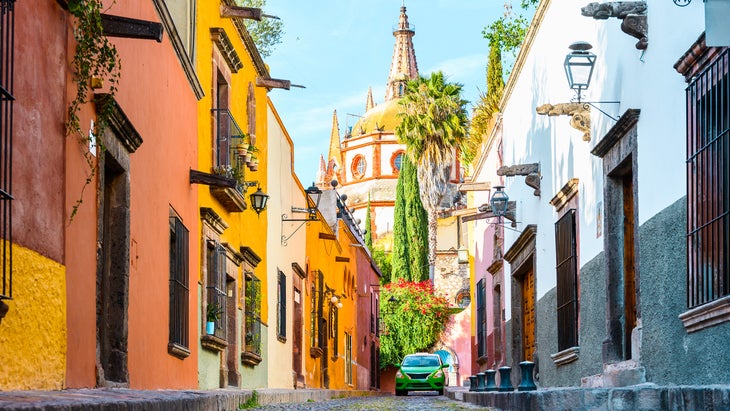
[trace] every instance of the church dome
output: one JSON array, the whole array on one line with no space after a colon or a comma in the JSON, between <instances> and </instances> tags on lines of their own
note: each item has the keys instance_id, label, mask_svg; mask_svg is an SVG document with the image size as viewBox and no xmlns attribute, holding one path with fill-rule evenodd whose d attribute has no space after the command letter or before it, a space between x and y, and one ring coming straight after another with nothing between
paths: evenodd
<instances>
[{"instance_id":1,"label":"church dome","mask_svg":"<svg viewBox=\"0 0 730 411\"><path fill-rule=\"evenodd\" d=\"M386 132L394 133L397 126L400 122L398 115L400 108L398 103L400 99L392 99L377 105L369 110L355 123L350 132L351 136L356 136L375 132L378 130Z\"/></svg>"}]
</instances>

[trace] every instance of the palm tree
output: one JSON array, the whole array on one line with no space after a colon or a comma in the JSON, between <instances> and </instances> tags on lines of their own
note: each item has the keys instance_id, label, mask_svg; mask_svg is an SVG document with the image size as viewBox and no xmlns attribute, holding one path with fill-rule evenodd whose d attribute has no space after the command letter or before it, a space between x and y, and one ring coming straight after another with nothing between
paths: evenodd
<instances>
[{"instance_id":1,"label":"palm tree","mask_svg":"<svg viewBox=\"0 0 730 411\"><path fill-rule=\"evenodd\" d=\"M437 241L437 213L441 202L447 191L452 164L456 154L467 142L467 127L468 119L465 107L468 102L461 98L462 84L445 82L444 74L440 71L434 73L428 78L422 76L407 83L405 92L399 102L401 109L399 116L401 121L395 131L400 143L405 144L407 155L416 166L421 200L428 214L429 248L428 258L430 279L433 284L434 277Z\"/></svg>"}]
</instances>

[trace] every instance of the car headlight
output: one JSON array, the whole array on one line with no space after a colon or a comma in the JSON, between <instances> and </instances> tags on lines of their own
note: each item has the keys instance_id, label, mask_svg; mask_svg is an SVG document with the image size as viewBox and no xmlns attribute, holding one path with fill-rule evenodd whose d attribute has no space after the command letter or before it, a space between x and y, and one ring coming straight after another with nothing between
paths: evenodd
<instances>
[{"instance_id":1,"label":"car headlight","mask_svg":"<svg viewBox=\"0 0 730 411\"><path fill-rule=\"evenodd\" d=\"M398 370L396 373L396 378L404 378L404 374L400 371L402 370Z\"/></svg>"},{"instance_id":2,"label":"car headlight","mask_svg":"<svg viewBox=\"0 0 730 411\"><path fill-rule=\"evenodd\" d=\"M437 378L441 378L444 377L444 374L442 370L437 370L433 375L433 377Z\"/></svg>"}]
</instances>

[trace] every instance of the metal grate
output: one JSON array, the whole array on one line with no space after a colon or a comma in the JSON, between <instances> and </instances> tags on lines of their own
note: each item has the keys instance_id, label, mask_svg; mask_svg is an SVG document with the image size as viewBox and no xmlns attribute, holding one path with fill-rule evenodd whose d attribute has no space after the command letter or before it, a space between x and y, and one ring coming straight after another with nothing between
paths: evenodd
<instances>
[{"instance_id":1,"label":"metal grate","mask_svg":"<svg viewBox=\"0 0 730 411\"><path fill-rule=\"evenodd\" d=\"M227 329L226 325L227 321L226 292L226 250L221 244L213 242L209 242L208 279L208 283L207 287L208 295L208 304L214 304L220 313L219 319L215 323L215 336L225 340L227 336Z\"/></svg>"},{"instance_id":2,"label":"metal grate","mask_svg":"<svg viewBox=\"0 0 730 411\"><path fill-rule=\"evenodd\" d=\"M570 209L555 224L556 265L557 279L557 302L558 350L561 351L578 345L578 311L577 276L575 209Z\"/></svg>"},{"instance_id":3,"label":"metal grate","mask_svg":"<svg viewBox=\"0 0 730 411\"><path fill-rule=\"evenodd\" d=\"M176 217L170 217L170 224L171 233L170 242L170 308L169 343L178 344L184 347L189 347L189 329L188 325L189 297L189 286L188 282L189 274L188 254L189 236L189 232L180 219Z\"/></svg>"},{"instance_id":4,"label":"metal grate","mask_svg":"<svg viewBox=\"0 0 730 411\"><path fill-rule=\"evenodd\" d=\"M730 275L728 269L730 209L730 140L730 78L728 74L729 58L729 49L725 48L691 81L686 91L687 117L687 306L691 308L713 301L730 294Z\"/></svg>"},{"instance_id":5,"label":"metal grate","mask_svg":"<svg viewBox=\"0 0 730 411\"><path fill-rule=\"evenodd\" d=\"M0 0L0 231L3 241L0 255L2 266L2 284L0 290L0 299L12 299L12 215L11 211L12 189L12 161L13 105L14 99L13 90L14 62L14 0Z\"/></svg>"}]
</instances>

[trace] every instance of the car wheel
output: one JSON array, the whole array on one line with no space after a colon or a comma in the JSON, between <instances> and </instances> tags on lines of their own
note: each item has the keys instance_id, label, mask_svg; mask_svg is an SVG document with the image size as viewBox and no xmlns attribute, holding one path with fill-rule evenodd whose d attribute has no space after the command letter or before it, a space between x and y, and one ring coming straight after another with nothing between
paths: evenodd
<instances>
[{"instance_id":1,"label":"car wheel","mask_svg":"<svg viewBox=\"0 0 730 411\"><path fill-rule=\"evenodd\" d=\"M444 389L441 389L437 391L438 393L438 395L442 396L444 393Z\"/></svg>"}]
</instances>

